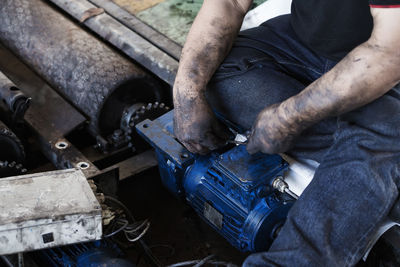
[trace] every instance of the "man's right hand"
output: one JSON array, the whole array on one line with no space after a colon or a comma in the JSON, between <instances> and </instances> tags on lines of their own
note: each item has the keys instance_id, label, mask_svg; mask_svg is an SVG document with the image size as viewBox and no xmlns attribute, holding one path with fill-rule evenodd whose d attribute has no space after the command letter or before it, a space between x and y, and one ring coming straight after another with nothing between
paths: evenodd
<instances>
[{"instance_id":1,"label":"man's right hand","mask_svg":"<svg viewBox=\"0 0 400 267\"><path fill-rule=\"evenodd\" d=\"M226 144L226 141L229 137L229 131L225 126L218 121L203 95L195 96L177 95L174 100L174 134L183 145L192 153L206 154L211 151Z\"/></svg>"},{"instance_id":2,"label":"man's right hand","mask_svg":"<svg viewBox=\"0 0 400 267\"><path fill-rule=\"evenodd\" d=\"M223 145L229 137L228 130L218 121L206 100L204 95L206 87L214 73L232 47L233 42L240 28L244 17L253 0L204 0L203 4L195 20L187 37L185 45L183 49L177 74L173 90L174 98L174 127L175 135L187 148L190 152L204 154Z\"/></svg>"}]
</instances>

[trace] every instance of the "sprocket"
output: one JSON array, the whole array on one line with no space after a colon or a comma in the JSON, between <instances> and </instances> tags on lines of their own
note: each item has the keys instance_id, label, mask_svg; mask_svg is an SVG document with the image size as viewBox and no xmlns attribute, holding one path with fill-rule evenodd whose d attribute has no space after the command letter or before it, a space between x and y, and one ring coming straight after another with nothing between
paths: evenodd
<instances>
[{"instance_id":1,"label":"sprocket","mask_svg":"<svg viewBox=\"0 0 400 267\"><path fill-rule=\"evenodd\" d=\"M131 106L124 111L121 121L120 128L116 130L107 138L109 143L112 144L113 148L120 148L129 145L140 146L142 139L136 134L135 126L142 121L146 119L153 120L164 114L171 109L163 103L156 102L147 104L141 103L137 103Z\"/></svg>"},{"instance_id":2,"label":"sprocket","mask_svg":"<svg viewBox=\"0 0 400 267\"><path fill-rule=\"evenodd\" d=\"M25 174L27 171L27 169L20 163L18 163L14 161L0 161L0 178Z\"/></svg>"},{"instance_id":3,"label":"sprocket","mask_svg":"<svg viewBox=\"0 0 400 267\"><path fill-rule=\"evenodd\" d=\"M154 103L148 103L146 106L144 105L133 113L131 117L129 122L129 126L132 130L137 124L146 119L154 120L155 119L159 117L169 111L170 108L163 103L160 103L156 102Z\"/></svg>"}]
</instances>

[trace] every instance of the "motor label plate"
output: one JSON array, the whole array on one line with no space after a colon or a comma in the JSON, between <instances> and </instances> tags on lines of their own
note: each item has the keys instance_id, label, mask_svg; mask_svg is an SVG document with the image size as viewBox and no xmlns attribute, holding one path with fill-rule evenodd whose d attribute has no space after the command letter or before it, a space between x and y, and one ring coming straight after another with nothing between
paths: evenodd
<instances>
[{"instance_id":1,"label":"motor label plate","mask_svg":"<svg viewBox=\"0 0 400 267\"><path fill-rule=\"evenodd\" d=\"M204 204L204 210L203 214L205 218L206 218L214 225L219 229L222 229L223 223L223 214L222 214L218 211L210 204L206 202Z\"/></svg>"}]
</instances>

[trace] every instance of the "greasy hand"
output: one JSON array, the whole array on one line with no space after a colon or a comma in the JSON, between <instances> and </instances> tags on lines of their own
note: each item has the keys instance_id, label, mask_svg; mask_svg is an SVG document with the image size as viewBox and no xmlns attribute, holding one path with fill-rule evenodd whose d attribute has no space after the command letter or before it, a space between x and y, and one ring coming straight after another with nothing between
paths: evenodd
<instances>
[{"instance_id":1,"label":"greasy hand","mask_svg":"<svg viewBox=\"0 0 400 267\"><path fill-rule=\"evenodd\" d=\"M201 95L197 96L191 96L179 95L174 98L174 134L178 139L190 152L194 153L205 154L215 149L224 145L229 137L229 133L226 127L219 122L216 118L208 103L206 101L205 97Z\"/></svg>"},{"instance_id":2,"label":"greasy hand","mask_svg":"<svg viewBox=\"0 0 400 267\"><path fill-rule=\"evenodd\" d=\"M260 112L253 126L249 139L249 141L246 148L251 155L259 151L268 154L281 153L287 151L290 147L294 138L300 133L300 129L288 121L286 117L279 112L279 103L266 108Z\"/></svg>"}]
</instances>

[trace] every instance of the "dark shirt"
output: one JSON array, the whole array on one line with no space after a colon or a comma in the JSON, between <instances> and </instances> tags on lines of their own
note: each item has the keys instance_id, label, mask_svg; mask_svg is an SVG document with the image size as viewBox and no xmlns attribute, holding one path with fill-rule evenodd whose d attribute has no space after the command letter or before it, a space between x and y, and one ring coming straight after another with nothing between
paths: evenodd
<instances>
[{"instance_id":1,"label":"dark shirt","mask_svg":"<svg viewBox=\"0 0 400 267\"><path fill-rule=\"evenodd\" d=\"M373 26L373 22L370 10L370 6L376 8L383 8L400 7L400 0L293 0L292 7L292 16L291 23L296 33L301 40L314 51L322 55L331 59L338 60L342 58L355 47L364 42L370 37Z\"/></svg>"}]
</instances>

